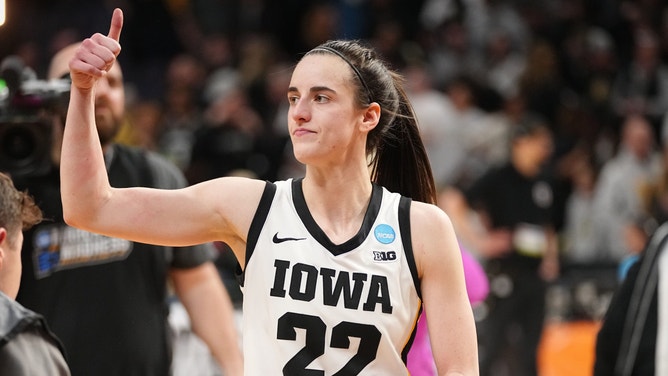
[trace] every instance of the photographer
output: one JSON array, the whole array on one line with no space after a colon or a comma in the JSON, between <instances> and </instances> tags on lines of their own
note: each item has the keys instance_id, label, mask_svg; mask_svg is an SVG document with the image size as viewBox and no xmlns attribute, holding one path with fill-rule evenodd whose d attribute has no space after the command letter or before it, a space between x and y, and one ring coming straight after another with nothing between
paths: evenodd
<instances>
[{"instance_id":1,"label":"photographer","mask_svg":"<svg viewBox=\"0 0 668 376\"><path fill-rule=\"evenodd\" d=\"M31 192L49 220L27 233L23 253L23 278L17 301L44 315L62 341L70 357L69 362L73 375L166 375L171 373L171 342L167 319L168 311L168 279L189 314L193 330L206 344L226 375L242 375L242 363L231 303L212 261L215 255L212 248L204 245L185 248L162 247L101 236L67 226L64 222L60 197L59 160L54 157L46 171L24 173L16 183ZM112 185L120 187L141 186L169 189L179 188L187 183L177 168L154 153L113 143L125 115L125 96L122 72L117 62L95 88L95 114L97 127L104 150L108 177ZM51 62L48 79L67 77L69 73L68 62L72 57L77 46L69 46L57 53ZM64 116L63 112L53 117L52 156L59 155Z\"/></svg>"}]
</instances>

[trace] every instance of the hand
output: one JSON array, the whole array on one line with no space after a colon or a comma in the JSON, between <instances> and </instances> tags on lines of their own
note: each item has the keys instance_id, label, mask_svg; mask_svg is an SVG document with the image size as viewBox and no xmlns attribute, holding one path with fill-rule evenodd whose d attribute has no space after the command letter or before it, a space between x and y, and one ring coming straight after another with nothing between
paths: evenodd
<instances>
[{"instance_id":1,"label":"hand","mask_svg":"<svg viewBox=\"0 0 668 376\"><path fill-rule=\"evenodd\" d=\"M503 256L509 254L512 250L512 234L509 230L503 229L498 229L496 230L491 230L481 237L479 247L479 252L486 257L494 258Z\"/></svg>"},{"instance_id":2,"label":"hand","mask_svg":"<svg viewBox=\"0 0 668 376\"><path fill-rule=\"evenodd\" d=\"M121 49L119 41L123 22L123 14L121 10L117 8L113 11L109 32L107 36L97 33L91 37L84 40L76 51L75 55L69 63L70 73L73 86L80 89L91 89L99 78L105 75L113 65Z\"/></svg>"},{"instance_id":3,"label":"hand","mask_svg":"<svg viewBox=\"0 0 668 376\"><path fill-rule=\"evenodd\" d=\"M648 239L647 235L644 230L637 225L633 224L626 224L623 229L623 237L626 247L629 251L629 254L638 254L642 252L645 247L647 243Z\"/></svg>"}]
</instances>

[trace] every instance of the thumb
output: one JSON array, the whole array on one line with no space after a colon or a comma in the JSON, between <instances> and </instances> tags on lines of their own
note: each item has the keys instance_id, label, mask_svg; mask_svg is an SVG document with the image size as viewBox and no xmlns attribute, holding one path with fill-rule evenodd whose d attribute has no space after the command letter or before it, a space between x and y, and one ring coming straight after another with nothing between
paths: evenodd
<instances>
[{"instance_id":1,"label":"thumb","mask_svg":"<svg viewBox=\"0 0 668 376\"><path fill-rule=\"evenodd\" d=\"M123 11L119 8L115 8L113 12L109 32L108 37L113 39L119 42L120 40L120 36L123 24Z\"/></svg>"}]
</instances>

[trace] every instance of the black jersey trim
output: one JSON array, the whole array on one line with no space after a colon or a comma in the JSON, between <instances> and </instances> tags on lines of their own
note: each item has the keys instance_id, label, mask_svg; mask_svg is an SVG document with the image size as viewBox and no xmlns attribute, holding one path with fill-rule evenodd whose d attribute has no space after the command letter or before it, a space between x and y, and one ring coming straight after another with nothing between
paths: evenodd
<instances>
[{"instance_id":1,"label":"black jersey trim","mask_svg":"<svg viewBox=\"0 0 668 376\"><path fill-rule=\"evenodd\" d=\"M382 199L382 188L374 183L373 187L370 202L364 217L363 222L358 232L349 240L341 244L334 244L319 226L312 216L305 201L302 186L302 179L295 179L292 184L293 203L298 214L311 236L334 255L337 256L350 251L360 246L364 241L372 230L373 225L380 210Z\"/></svg>"},{"instance_id":2,"label":"black jersey trim","mask_svg":"<svg viewBox=\"0 0 668 376\"><path fill-rule=\"evenodd\" d=\"M422 300L421 291L421 287L413 250L412 243L410 225L410 209L412 201L410 198L401 196L399 205L398 218L402 241L407 263L411 273L418 297Z\"/></svg>"},{"instance_id":3,"label":"black jersey trim","mask_svg":"<svg viewBox=\"0 0 668 376\"><path fill-rule=\"evenodd\" d=\"M257 209L250 226L247 237L247 241L245 253L245 265L247 266L256 246L261 232L271 207L271 204L275 195L277 188L276 184L267 181ZM244 286L245 271L241 269L240 263L237 263L235 273L238 281L241 286Z\"/></svg>"},{"instance_id":4,"label":"black jersey trim","mask_svg":"<svg viewBox=\"0 0 668 376\"><path fill-rule=\"evenodd\" d=\"M416 317L413 323L412 330L408 340L401 353L401 357L405 365L407 365L408 359L408 355L411 349L415 339L417 332L418 325L419 321L422 317L423 305L421 300L419 306Z\"/></svg>"}]
</instances>

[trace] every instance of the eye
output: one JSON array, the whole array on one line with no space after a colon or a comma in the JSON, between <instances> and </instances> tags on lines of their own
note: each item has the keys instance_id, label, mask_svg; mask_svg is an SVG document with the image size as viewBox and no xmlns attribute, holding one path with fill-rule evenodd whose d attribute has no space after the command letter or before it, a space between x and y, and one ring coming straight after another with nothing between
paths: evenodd
<instances>
[{"instance_id":1,"label":"eye","mask_svg":"<svg viewBox=\"0 0 668 376\"><path fill-rule=\"evenodd\" d=\"M293 105L297 103L299 99L300 98L296 95L288 95L287 99L288 99L289 104Z\"/></svg>"},{"instance_id":2,"label":"eye","mask_svg":"<svg viewBox=\"0 0 668 376\"><path fill-rule=\"evenodd\" d=\"M314 101L317 103L325 103L329 101L329 97L326 96L321 94L319 94L314 96Z\"/></svg>"},{"instance_id":3,"label":"eye","mask_svg":"<svg viewBox=\"0 0 668 376\"><path fill-rule=\"evenodd\" d=\"M109 86L114 88L117 87L121 86L122 82L122 80L117 77L109 75L107 75L107 81Z\"/></svg>"}]
</instances>

